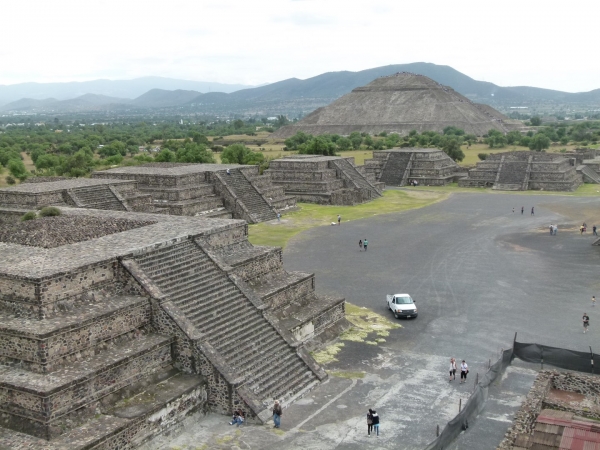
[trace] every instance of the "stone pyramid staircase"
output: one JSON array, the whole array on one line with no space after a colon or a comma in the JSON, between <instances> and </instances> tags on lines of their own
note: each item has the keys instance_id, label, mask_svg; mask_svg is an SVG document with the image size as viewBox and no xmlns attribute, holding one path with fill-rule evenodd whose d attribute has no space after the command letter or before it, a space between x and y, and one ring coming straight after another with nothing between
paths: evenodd
<instances>
[{"instance_id":1,"label":"stone pyramid staircase","mask_svg":"<svg viewBox=\"0 0 600 450\"><path fill-rule=\"evenodd\" d=\"M400 185L402 181L411 157L411 153L390 153L381 170L379 181L389 185Z\"/></svg>"},{"instance_id":2,"label":"stone pyramid staircase","mask_svg":"<svg viewBox=\"0 0 600 450\"><path fill-rule=\"evenodd\" d=\"M527 160L521 161L510 161L504 160L501 165L495 182L493 188L495 190L517 191L522 190L524 181L527 176L527 171L530 164Z\"/></svg>"},{"instance_id":3,"label":"stone pyramid staircase","mask_svg":"<svg viewBox=\"0 0 600 450\"><path fill-rule=\"evenodd\" d=\"M0 372L1 411L0 448L10 441L13 449L38 448L42 449L125 448L120 442L142 442L167 428L171 424L151 419L154 414L185 414L194 410L206 398L203 377L184 374L173 368L172 337L157 334L151 324L150 302L144 297L113 296L87 303L48 319L37 320L27 317L1 316L0 340L19 343L2 348Z\"/></svg>"},{"instance_id":4,"label":"stone pyramid staircase","mask_svg":"<svg viewBox=\"0 0 600 450\"><path fill-rule=\"evenodd\" d=\"M92 186L73 189L68 191L78 207L94 209L126 211L125 207L112 191L108 185L98 185L96 186Z\"/></svg>"},{"instance_id":5,"label":"stone pyramid staircase","mask_svg":"<svg viewBox=\"0 0 600 450\"><path fill-rule=\"evenodd\" d=\"M381 192L361 173L357 169L354 165L350 163L347 159L343 158L331 161L339 170L342 176L352 183L358 188L368 193L368 196L373 199L381 196Z\"/></svg>"},{"instance_id":6,"label":"stone pyramid staircase","mask_svg":"<svg viewBox=\"0 0 600 450\"><path fill-rule=\"evenodd\" d=\"M275 219L277 217L273 209L266 200L251 183L241 170L231 170L229 175L224 172L219 172L223 181L247 208L251 217L254 222L261 222Z\"/></svg>"},{"instance_id":7,"label":"stone pyramid staircase","mask_svg":"<svg viewBox=\"0 0 600 450\"><path fill-rule=\"evenodd\" d=\"M585 182L593 183L600 184L600 175L597 173L590 167L586 165L580 165L578 166L577 167L577 172L581 173Z\"/></svg>"},{"instance_id":8,"label":"stone pyramid staircase","mask_svg":"<svg viewBox=\"0 0 600 450\"><path fill-rule=\"evenodd\" d=\"M236 375L244 377L246 381L241 386L252 392L265 405L270 404L273 399L290 399L319 382L317 377L296 352L230 278L193 240L188 240L133 257L138 266L167 299L176 306L205 338Z\"/></svg>"}]
</instances>

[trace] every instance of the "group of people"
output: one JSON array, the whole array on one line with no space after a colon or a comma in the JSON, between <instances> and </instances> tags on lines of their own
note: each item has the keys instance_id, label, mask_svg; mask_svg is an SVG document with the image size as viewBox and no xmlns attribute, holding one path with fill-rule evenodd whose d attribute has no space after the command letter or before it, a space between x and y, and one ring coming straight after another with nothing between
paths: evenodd
<instances>
[{"instance_id":1,"label":"group of people","mask_svg":"<svg viewBox=\"0 0 600 450\"><path fill-rule=\"evenodd\" d=\"M368 241L366 238L363 240L359 240L359 250L362 251L364 247L365 252L366 250L367 252L368 242Z\"/></svg>"},{"instance_id":2,"label":"group of people","mask_svg":"<svg viewBox=\"0 0 600 450\"><path fill-rule=\"evenodd\" d=\"M368 436L370 437L372 432L374 431L375 432L377 437L379 437L379 431L380 421L379 416L376 411L370 408L368 411L367 416Z\"/></svg>"},{"instance_id":3,"label":"group of people","mask_svg":"<svg viewBox=\"0 0 600 450\"><path fill-rule=\"evenodd\" d=\"M465 360L462 360L460 367L460 384L466 383L467 379L467 375L469 371L468 366ZM455 358L450 358L449 379L450 383L451 382L456 379L457 364Z\"/></svg>"},{"instance_id":4,"label":"group of people","mask_svg":"<svg viewBox=\"0 0 600 450\"><path fill-rule=\"evenodd\" d=\"M418 181L414 179L410 181L410 185L415 187L418 186Z\"/></svg>"},{"instance_id":5,"label":"group of people","mask_svg":"<svg viewBox=\"0 0 600 450\"><path fill-rule=\"evenodd\" d=\"M555 236L557 233L558 228L556 224L550 224L549 226L550 234Z\"/></svg>"}]
</instances>

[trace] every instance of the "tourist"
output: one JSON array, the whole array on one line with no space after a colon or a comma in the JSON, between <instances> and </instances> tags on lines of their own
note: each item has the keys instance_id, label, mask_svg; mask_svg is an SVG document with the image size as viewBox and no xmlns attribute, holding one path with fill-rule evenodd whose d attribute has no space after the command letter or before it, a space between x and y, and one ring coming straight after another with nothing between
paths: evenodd
<instances>
[{"instance_id":1,"label":"tourist","mask_svg":"<svg viewBox=\"0 0 600 450\"><path fill-rule=\"evenodd\" d=\"M466 364L465 360L462 360L461 367L461 379L460 383L466 383L467 377L468 371L469 373L467 362Z\"/></svg>"},{"instance_id":2,"label":"tourist","mask_svg":"<svg viewBox=\"0 0 600 450\"><path fill-rule=\"evenodd\" d=\"M363 245L363 241L361 240L359 240L359 247L360 251L362 251Z\"/></svg>"},{"instance_id":3,"label":"tourist","mask_svg":"<svg viewBox=\"0 0 600 450\"><path fill-rule=\"evenodd\" d=\"M379 431L380 419L376 411L374 410L372 410L372 420L373 428L375 429L377 437L379 437Z\"/></svg>"},{"instance_id":4,"label":"tourist","mask_svg":"<svg viewBox=\"0 0 600 450\"><path fill-rule=\"evenodd\" d=\"M550 235L553 235L554 225L552 224L549 225Z\"/></svg>"},{"instance_id":5,"label":"tourist","mask_svg":"<svg viewBox=\"0 0 600 450\"><path fill-rule=\"evenodd\" d=\"M341 217L338 213L337 220L339 226L341 222Z\"/></svg>"},{"instance_id":6,"label":"tourist","mask_svg":"<svg viewBox=\"0 0 600 450\"><path fill-rule=\"evenodd\" d=\"M228 167L226 170L226 174L229 175L231 175L230 170Z\"/></svg>"},{"instance_id":7,"label":"tourist","mask_svg":"<svg viewBox=\"0 0 600 450\"><path fill-rule=\"evenodd\" d=\"M513 215L515 213L515 209L513 206L512 211Z\"/></svg>"},{"instance_id":8,"label":"tourist","mask_svg":"<svg viewBox=\"0 0 600 450\"><path fill-rule=\"evenodd\" d=\"M596 236L597 236L597 229L596 225L593 225L593 235Z\"/></svg>"},{"instance_id":9,"label":"tourist","mask_svg":"<svg viewBox=\"0 0 600 450\"><path fill-rule=\"evenodd\" d=\"M595 296L592 296L592 307L595 307L596 301L596 300Z\"/></svg>"},{"instance_id":10,"label":"tourist","mask_svg":"<svg viewBox=\"0 0 600 450\"><path fill-rule=\"evenodd\" d=\"M584 314L582 318L583 322L583 331L584 335L588 330L589 322L589 316L584 311Z\"/></svg>"},{"instance_id":11,"label":"tourist","mask_svg":"<svg viewBox=\"0 0 600 450\"><path fill-rule=\"evenodd\" d=\"M534 213L534 207L532 207L531 210L531 214L533 217Z\"/></svg>"},{"instance_id":12,"label":"tourist","mask_svg":"<svg viewBox=\"0 0 600 450\"><path fill-rule=\"evenodd\" d=\"M522 206L521 211L522 216L524 212L524 206Z\"/></svg>"},{"instance_id":13,"label":"tourist","mask_svg":"<svg viewBox=\"0 0 600 450\"><path fill-rule=\"evenodd\" d=\"M244 420L244 414L242 410L235 410L233 414L233 416L232 421L228 424L233 425L235 424L238 427L243 424Z\"/></svg>"},{"instance_id":14,"label":"tourist","mask_svg":"<svg viewBox=\"0 0 600 450\"><path fill-rule=\"evenodd\" d=\"M448 381L452 381L455 380L455 374L457 369L456 365L455 358L451 358L450 363L450 368L449 373L450 371L450 380Z\"/></svg>"},{"instance_id":15,"label":"tourist","mask_svg":"<svg viewBox=\"0 0 600 450\"><path fill-rule=\"evenodd\" d=\"M373 428L373 418L372 413L373 413L372 409L369 408L367 415L368 437L369 436L370 438Z\"/></svg>"},{"instance_id":16,"label":"tourist","mask_svg":"<svg viewBox=\"0 0 600 450\"><path fill-rule=\"evenodd\" d=\"M275 428L280 428L280 424L282 413L282 409L279 401L277 399L274 404L272 412L273 412L274 429Z\"/></svg>"},{"instance_id":17,"label":"tourist","mask_svg":"<svg viewBox=\"0 0 600 450\"><path fill-rule=\"evenodd\" d=\"M279 212L277 212L277 219L279 223L281 218L281 213Z\"/></svg>"},{"instance_id":18,"label":"tourist","mask_svg":"<svg viewBox=\"0 0 600 450\"><path fill-rule=\"evenodd\" d=\"M555 224L553 227L553 233L556 237L557 234L558 226Z\"/></svg>"},{"instance_id":19,"label":"tourist","mask_svg":"<svg viewBox=\"0 0 600 450\"><path fill-rule=\"evenodd\" d=\"M363 241L363 246L365 251L367 251L368 242L366 238Z\"/></svg>"},{"instance_id":20,"label":"tourist","mask_svg":"<svg viewBox=\"0 0 600 450\"><path fill-rule=\"evenodd\" d=\"M587 225L584 221L583 226L583 231L584 233L587 232Z\"/></svg>"},{"instance_id":21,"label":"tourist","mask_svg":"<svg viewBox=\"0 0 600 450\"><path fill-rule=\"evenodd\" d=\"M583 235L584 231L584 226L582 226L584 225L580 226L580 234Z\"/></svg>"}]
</instances>

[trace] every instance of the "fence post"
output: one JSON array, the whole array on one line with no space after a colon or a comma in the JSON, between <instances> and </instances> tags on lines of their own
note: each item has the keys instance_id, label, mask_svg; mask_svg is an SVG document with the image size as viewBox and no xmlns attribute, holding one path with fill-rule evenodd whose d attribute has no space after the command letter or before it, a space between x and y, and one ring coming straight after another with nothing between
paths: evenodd
<instances>
[{"instance_id":1,"label":"fence post","mask_svg":"<svg viewBox=\"0 0 600 450\"><path fill-rule=\"evenodd\" d=\"M459 398L459 413L461 412L462 406L462 398Z\"/></svg>"},{"instance_id":2,"label":"fence post","mask_svg":"<svg viewBox=\"0 0 600 450\"><path fill-rule=\"evenodd\" d=\"M439 431L439 423L436 428L436 437L439 437L440 432Z\"/></svg>"},{"instance_id":3,"label":"fence post","mask_svg":"<svg viewBox=\"0 0 600 450\"><path fill-rule=\"evenodd\" d=\"M543 357L543 347L540 347L541 353L540 352L541 356L541 370L543 370L543 366L544 362Z\"/></svg>"},{"instance_id":4,"label":"fence post","mask_svg":"<svg viewBox=\"0 0 600 450\"><path fill-rule=\"evenodd\" d=\"M476 376L474 384L474 390L476 389L478 382L478 373L476 373Z\"/></svg>"},{"instance_id":5,"label":"fence post","mask_svg":"<svg viewBox=\"0 0 600 450\"><path fill-rule=\"evenodd\" d=\"M591 373L594 374L594 355L591 346L589 346L590 350L591 358Z\"/></svg>"},{"instance_id":6,"label":"fence post","mask_svg":"<svg viewBox=\"0 0 600 450\"><path fill-rule=\"evenodd\" d=\"M488 371L491 367L491 357L488 362Z\"/></svg>"}]
</instances>

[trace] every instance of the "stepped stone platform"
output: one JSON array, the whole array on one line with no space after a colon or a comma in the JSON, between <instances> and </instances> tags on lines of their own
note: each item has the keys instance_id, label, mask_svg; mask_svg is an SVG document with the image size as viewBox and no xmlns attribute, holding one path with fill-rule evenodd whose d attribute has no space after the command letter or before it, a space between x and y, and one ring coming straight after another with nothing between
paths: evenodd
<instances>
[{"instance_id":1,"label":"stepped stone platform","mask_svg":"<svg viewBox=\"0 0 600 450\"><path fill-rule=\"evenodd\" d=\"M378 181L388 185L401 186L408 185L412 180L416 180L419 185L439 186L454 182L464 175L458 165L444 152L438 149L414 148L395 148L387 150L373 151L373 159L365 160L365 169L368 174L372 174Z\"/></svg>"},{"instance_id":2,"label":"stepped stone platform","mask_svg":"<svg viewBox=\"0 0 600 450\"><path fill-rule=\"evenodd\" d=\"M247 241L248 225L244 220L190 217L61 206L62 216L40 218L26 223L28 233L14 235L3 231L21 225L20 218L32 205L0 207L0 431L0 448L23 449L111 449L134 448L156 435L176 428L185 416L199 408L227 414L240 407L246 411L249 420L267 421L274 398L290 404L328 376L307 351L349 326L344 316L344 299L316 295L314 275L284 270L280 248L254 247ZM90 226L72 239L61 238L83 224ZM29 236L36 235L36 226L42 231L40 239Z\"/></svg>"},{"instance_id":3,"label":"stepped stone platform","mask_svg":"<svg viewBox=\"0 0 600 450\"><path fill-rule=\"evenodd\" d=\"M468 176L459 180L459 186L466 187L491 187L496 190L535 190L572 191L582 184L582 175L577 172L574 158L566 158L561 155L538 152L508 152L489 155L487 159L478 163L475 168L469 170Z\"/></svg>"},{"instance_id":4,"label":"stepped stone platform","mask_svg":"<svg viewBox=\"0 0 600 450\"><path fill-rule=\"evenodd\" d=\"M292 155L287 157L271 161L269 169L264 172L270 176L274 185L282 187L287 195L291 195L302 201L323 204L346 205L352 205L366 202L380 197L384 187L382 183L378 183L373 176L366 173L363 167L357 167L354 163L354 158L348 157L309 155Z\"/></svg>"},{"instance_id":5,"label":"stepped stone platform","mask_svg":"<svg viewBox=\"0 0 600 450\"><path fill-rule=\"evenodd\" d=\"M136 181L139 192L151 196L154 207L173 215L192 215L212 217L244 219L250 223L256 223L275 219L278 212L282 213L295 208L295 198L286 195L283 190L272 184L268 175L260 175L258 166L215 164L152 163L140 166L124 167L95 172L91 175L95 179L109 179L132 180Z\"/></svg>"}]
</instances>

